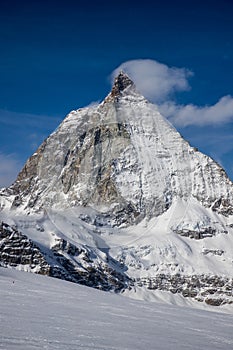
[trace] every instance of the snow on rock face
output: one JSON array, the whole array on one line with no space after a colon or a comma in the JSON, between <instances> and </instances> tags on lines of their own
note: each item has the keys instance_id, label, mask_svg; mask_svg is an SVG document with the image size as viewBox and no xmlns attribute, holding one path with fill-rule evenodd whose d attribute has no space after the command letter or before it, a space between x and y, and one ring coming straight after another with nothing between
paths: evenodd
<instances>
[{"instance_id":1,"label":"snow on rock face","mask_svg":"<svg viewBox=\"0 0 233 350\"><path fill-rule=\"evenodd\" d=\"M19 232L16 227L12 227L4 222L0 222L0 266L7 267L17 267L23 270L37 273L46 275L49 274L49 266L39 248L35 246L33 242L24 235Z\"/></svg>"},{"instance_id":2,"label":"snow on rock face","mask_svg":"<svg viewBox=\"0 0 233 350\"><path fill-rule=\"evenodd\" d=\"M156 106L150 103L138 93L134 84L122 71L116 79L112 90L101 104L72 111L29 159L11 187L0 192L0 217L8 217L27 235L34 240L43 243L52 253L52 260L61 265L58 269L53 268L53 275L77 282L109 290L125 289L127 285L158 289L193 297L199 300L207 300L208 292L216 297L215 305L232 301L229 294L232 290L231 280L233 236L233 185L222 168L210 158L190 146L159 112ZM21 225L21 221L34 220L34 215L41 215L44 227L44 234L38 235L36 228L26 229ZM67 242L75 252L75 256L60 247L58 252L54 253L54 243L48 244L52 237L58 237L59 242ZM196 276L201 282L193 287L192 276ZM164 283L159 283L163 274ZM210 288L214 279L215 285Z\"/></svg>"},{"instance_id":3,"label":"snow on rock face","mask_svg":"<svg viewBox=\"0 0 233 350\"><path fill-rule=\"evenodd\" d=\"M103 290L110 290L119 291L126 288L129 279L122 273L116 272L113 267L109 266L106 262L106 255L101 259L91 250L82 246L74 245L63 239L57 239L56 242L49 251L36 245L25 235L20 232L15 226L11 226L3 222L0 222L0 266L14 268L28 272L32 272L58 278L85 285ZM36 228L42 231L44 228Z\"/></svg>"}]
</instances>

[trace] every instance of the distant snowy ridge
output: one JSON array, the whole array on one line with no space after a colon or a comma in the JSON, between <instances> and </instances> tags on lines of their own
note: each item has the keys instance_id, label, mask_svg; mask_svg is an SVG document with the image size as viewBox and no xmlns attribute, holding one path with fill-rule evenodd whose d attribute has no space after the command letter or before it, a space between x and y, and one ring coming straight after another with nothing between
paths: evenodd
<instances>
[{"instance_id":1,"label":"distant snowy ridge","mask_svg":"<svg viewBox=\"0 0 233 350\"><path fill-rule=\"evenodd\" d=\"M159 112L156 106L148 102L137 90L134 84L125 73L120 72L110 93L101 104L71 112L60 125L43 143L33 155L29 158L14 184L0 193L0 219L13 226L42 247L43 254L51 255L51 261L65 261L72 266L77 282L91 280L90 286L107 290L123 291L130 289L131 293L141 294L138 290L145 287L151 290L162 290L218 305L232 302L233 220L233 185L223 169L213 160L190 146ZM74 276L67 270L61 277L71 280ZM54 258L54 250L58 249L63 258ZM82 269L89 272L82 276ZM88 255L82 258L82 251ZM70 251L66 246L73 246Z\"/></svg>"}]
</instances>

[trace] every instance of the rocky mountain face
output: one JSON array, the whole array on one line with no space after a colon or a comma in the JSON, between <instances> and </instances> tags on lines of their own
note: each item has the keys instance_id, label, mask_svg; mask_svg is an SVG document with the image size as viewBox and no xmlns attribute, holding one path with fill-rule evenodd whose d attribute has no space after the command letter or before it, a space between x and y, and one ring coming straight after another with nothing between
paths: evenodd
<instances>
[{"instance_id":1,"label":"rocky mountain face","mask_svg":"<svg viewBox=\"0 0 233 350\"><path fill-rule=\"evenodd\" d=\"M30 238L31 242L40 246L42 254L51 268L48 274L107 290L112 289L117 291L129 289L135 294L141 288L147 288L151 290L164 290L190 297L216 305L232 302L233 197L233 185L222 168L210 158L189 145L159 112L156 106L148 102L136 89L135 85L125 73L121 72L116 78L111 92L101 104L71 112L56 130L51 134L28 160L12 186L0 192L0 218Z\"/></svg>"},{"instance_id":2,"label":"rocky mountain face","mask_svg":"<svg viewBox=\"0 0 233 350\"><path fill-rule=\"evenodd\" d=\"M32 272L62 279L92 287L105 290L119 291L125 288L129 279L125 276L118 273L105 262L97 257L94 253L87 248L71 244L63 239L57 240L56 244L48 251L39 245L38 246L25 235L18 231L17 227L1 222L0 225L0 266L17 268L24 271Z\"/></svg>"},{"instance_id":3,"label":"rocky mountain face","mask_svg":"<svg viewBox=\"0 0 233 350\"><path fill-rule=\"evenodd\" d=\"M30 265L30 271L35 272L41 274L49 274L49 266L39 248L26 236L19 232L16 227L12 227L4 222L0 222L0 266L7 267L11 266L12 267L22 266L26 270Z\"/></svg>"}]
</instances>

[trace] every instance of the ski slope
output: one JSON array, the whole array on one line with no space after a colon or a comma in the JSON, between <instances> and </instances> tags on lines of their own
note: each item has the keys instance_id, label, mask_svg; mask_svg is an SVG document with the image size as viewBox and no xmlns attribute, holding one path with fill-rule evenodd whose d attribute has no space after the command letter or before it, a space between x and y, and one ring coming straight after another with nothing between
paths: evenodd
<instances>
[{"instance_id":1,"label":"ski slope","mask_svg":"<svg viewBox=\"0 0 233 350\"><path fill-rule=\"evenodd\" d=\"M154 349L165 350L176 349L183 350L194 349L228 350L233 348L233 315L189 308L129 299L118 295L103 292L90 288L51 278L9 269L0 268L0 317L1 321L0 344L0 349L9 350L60 349L65 350L90 349L127 350Z\"/></svg>"}]
</instances>

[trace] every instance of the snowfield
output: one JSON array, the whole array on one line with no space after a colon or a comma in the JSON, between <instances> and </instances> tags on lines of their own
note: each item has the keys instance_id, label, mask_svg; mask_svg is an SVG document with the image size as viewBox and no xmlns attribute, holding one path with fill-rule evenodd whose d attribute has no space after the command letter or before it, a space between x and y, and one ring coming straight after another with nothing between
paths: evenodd
<instances>
[{"instance_id":1,"label":"snowfield","mask_svg":"<svg viewBox=\"0 0 233 350\"><path fill-rule=\"evenodd\" d=\"M233 348L233 315L219 312L212 312L185 307L142 301L138 301L110 293L103 292L90 288L60 280L42 276L9 269L0 268L0 316L1 320L0 349L9 350L60 349L64 350L91 349L125 350L154 349L164 350L173 349L206 349L215 349L228 350Z\"/></svg>"}]
</instances>

